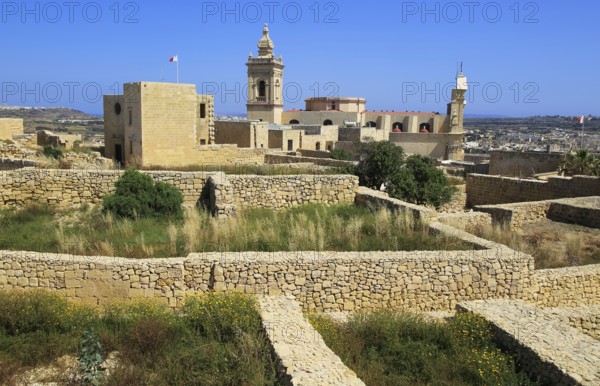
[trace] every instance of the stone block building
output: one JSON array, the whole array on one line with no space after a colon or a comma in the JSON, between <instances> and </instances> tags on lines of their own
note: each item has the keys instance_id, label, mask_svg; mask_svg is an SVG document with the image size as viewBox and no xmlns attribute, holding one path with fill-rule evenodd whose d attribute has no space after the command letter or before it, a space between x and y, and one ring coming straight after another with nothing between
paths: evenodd
<instances>
[{"instance_id":1,"label":"stone block building","mask_svg":"<svg viewBox=\"0 0 600 386\"><path fill-rule=\"evenodd\" d=\"M197 147L214 143L214 97L210 95L200 95L196 93L196 86L191 84L158 83L154 82L125 83L123 95L104 95L105 156L113 159L122 164L134 163L140 165L182 165L197 162L202 163L202 159L198 159Z\"/></svg>"},{"instance_id":2,"label":"stone block building","mask_svg":"<svg viewBox=\"0 0 600 386\"><path fill-rule=\"evenodd\" d=\"M24 134L24 123L23 119L19 118L18 119L12 118L0 118L0 140L11 140L14 135Z\"/></svg>"}]
</instances>

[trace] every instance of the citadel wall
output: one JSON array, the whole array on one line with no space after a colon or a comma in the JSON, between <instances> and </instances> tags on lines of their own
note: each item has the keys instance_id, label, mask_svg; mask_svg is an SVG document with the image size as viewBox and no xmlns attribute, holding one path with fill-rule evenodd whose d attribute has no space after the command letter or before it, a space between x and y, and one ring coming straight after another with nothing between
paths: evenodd
<instances>
[{"instance_id":1,"label":"citadel wall","mask_svg":"<svg viewBox=\"0 0 600 386\"><path fill-rule=\"evenodd\" d=\"M24 123L23 119L19 118L0 118L0 140L12 140L13 135L18 135L24 133Z\"/></svg>"}]
</instances>

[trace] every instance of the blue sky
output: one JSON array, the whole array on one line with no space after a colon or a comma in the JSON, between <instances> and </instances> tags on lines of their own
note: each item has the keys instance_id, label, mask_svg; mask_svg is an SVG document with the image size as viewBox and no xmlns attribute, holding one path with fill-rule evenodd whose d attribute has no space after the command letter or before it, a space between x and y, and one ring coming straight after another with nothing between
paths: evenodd
<instances>
[{"instance_id":1,"label":"blue sky","mask_svg":"<svg viewBox=\"0 0 600 386\"><path fill-rule=\"evenodd\" d=\"M600 51L596 48L600 37L600 3L593 1L426 1L267 1L223 1L112 1L0 2L0 22L4 60L0 61L1 103L9 105L44 106L65 106L97 114L102 112L101 94L119 93L123 83L134 81L176 81L176 66L167 60L176 53L180 60L180 82L198 84L198 91L215 93L217 114L245 112L246 61L250 51L255 55L264 22L268 22L276 53L284 58L285 109L304 108L304 98L315 96L358 96L367 98L367 108L373 110L444 111L458 64L462 61L470 84L468 113L512 116L600 114Z\"/></svg>"}]
</instances>

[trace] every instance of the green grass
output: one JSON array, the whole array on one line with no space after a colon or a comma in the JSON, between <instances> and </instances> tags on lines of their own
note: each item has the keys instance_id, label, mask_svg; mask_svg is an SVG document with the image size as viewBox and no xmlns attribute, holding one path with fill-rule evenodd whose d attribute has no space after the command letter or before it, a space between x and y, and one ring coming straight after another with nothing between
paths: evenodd
<instances>
[{"instance_id":1,"label":"green grass","mask_svg":"<svg viewBox=\"0 0 600 386\"><path fill-rule=\"evenodd\" d=\"M277 385L275 366L270 353L270 348L263 334L260 319L253 299L239 294L212 294L188 299L180 310L172 310L163 305L151 302L137 302L110 305L101 310L78 304L68 304L58 295L40 291L20 293L0 291L0 384L18 383L15 377L27 369L50 364L65 355L78 356L82 337L86 330L92 330L99 337L104 359L110 353L117 353L118 363L104 383L111 385L199 385Z\"/></svg>"},{"instance_id":2,"label":"green grass","mask_svg":"<svg viewBox=\"0 0 600 386\"><path fill-rule=\"evenodd\" d=\"M515 360L498 349L492 339L493 335L485 319L471 314L458 314L448 322L426 320L419 316L386 311L367 314L357 314L346 323L336 322L324 316L313 315L309 318L312 324L323 337L326 344L368 385L394 386L413 385L534 385L523 373L516 372Z\"/></svg>"},{"instance_id":3,"label":"green grass","mask_svg":"<svg viewBox=\"0 0 600 386\"><path fill-rule=\"evenodd\" d=\"M57 211L48 207L31 207L21 210L10 210L0 211L0 225L3 231L0 241L0 249L22 250L73 254L78 255L98 255L140 258L184 256L191 252L286 251L391 251L432 250L468 250L474 248L456 239L430 235L426 226L417 222L407 214L395 214L384 210L376 211L352 205L308 205L284 211L276 211L265 209L255 209L244 211L235 218L219 220L202 211L188 208L183 221L171 221L153 218L131 220L114 218L109 214L102 214L98 208L83 207L78 210Z\"/></svg>"}]
</instances>

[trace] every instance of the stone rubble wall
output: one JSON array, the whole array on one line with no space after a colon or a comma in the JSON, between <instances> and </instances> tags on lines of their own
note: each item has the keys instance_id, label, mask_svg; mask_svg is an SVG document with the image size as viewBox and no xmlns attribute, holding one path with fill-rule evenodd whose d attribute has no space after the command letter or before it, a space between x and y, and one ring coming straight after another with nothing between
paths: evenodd
<instances>
[{"instance_id":1,"label":"stone rubble wall","mask_svg":"<svg viewBox=\"0 0 600 386\"><path fill-rule=\"evenodd\" d=\"M18 207L30 204L48 204L66 207L81 204L100 204L103 197L114 192L116 182L123 172L116 170L69 170L47 169L23 169L19 170L0 172L0 207ZM197 203L210 173L194 172L144 172L156 180L168 183L176 187L183 193L184 203L191 204Z\"/></svg>"},{"instance_id":2,"label":"stone rubble wall","mask_svg":"<svg viewBox=\"0 0 600 386\"><path fill-rule=\"evenodd\" d=\"M600 177L575 176L571 177L551 177L546 181L531 180L475 174L468 174L467 179L467 206L472 207L482 205L491 205L530 201L539 201L564 198L596 196L600 195Z\"/></svg>"},{"instance_id":3,"label":"stone rubble wall","mask_svg":"<svg viewBox=\"0 0 600 386\"><path fill-rule=\"evenodd\" d=\"M492 226L492 217L489 213L479 212L464 212L460 213L439 214L438 221L442 223L468 232L473 233L487 226Z\"/></svg>"},{"instance_id":4,"label":"stone rubble wall","mask_svg":"<svg viewBox=\"0 0 600 386\"><path fill-rule=\"evenodd\" d=\"M355 204L360 206L371 207L376 209L380 208L384 208L394 212L405 212L410 214L415 220L423 223L427 223L435 219L437 215L435 211L429 208L413 204L389 197L387 193L363 187L359 187L356 195Z\"/></svg>"},{"instance_id":5,"label":"stone rubble wall","mask_svg":"<svg viewBox=\"0 0 600 386\"><path fill-rule=\"evenodd\" d=\"M22 169L28 167L36 167L40 164L38 162L29 160L22 159L0 158L0 171L15 170Z\"/></svg>"},{"instance_id":6,"label":"stone rubble wall","mask_svg":"<svg viewBox=\"0 0 600 386\"><path fill-rule=\"evenodd\" d=\"M588 227L596 228L600 228L600 197L596 197L588 199L587 201L579 199L575 200L571 199L557 200L551 203L548 213L548 218L554 221L577 224Z\"/></svg>"},{"instance_id":7,"label":"stone rubble wall","mask_svg":"<svg viewBox=\"0 0 600 386\"><path fill-rule=\"evenodd\" d=\"M7 143L0 140L0 158L23 159L35 159L39 158L38 151L23 147L14 143Z\"/></svg>"},{"instance_id":8,"label":"stone rubble wall","mask_svg":"<svg viewBox=\"0 0 600 386\"><path fill-rule=\"evenodd\" d=\"M576 307L596 304L600 304L600 264L577 267L571 267L554 269L536 270L531 277L530 287L524 295L523 299L542 307Z\"/></svg>"},{"instance_id":9,"label":"stone rubble wall","mask_svg":"<svg viewBox=\"0 0 600 386\"><path fill-rule=\"evenodd\" d=\"M508 230L515 231L522 230L524 225L535 223L541 220L548 218L554 221L579 224L583 226L600 228L600 197L584 197L580 198L575 198L552 200L529 202L494 205L484 205L474 207L476 211L487 213L491 216L493 225L501 226Z\"/></svg>"},{"instance_id":10,"label":"stone rubble wall","mask_svg":"<svg viewBox=\"0 0 600 386\"><path fill-rule=\"evenodd\" d=\"M215 195L211 209L225 215L234 215L237 209L255 208L259 207L277 209L289 208L311 203L334 204L353 202L358 185L358 177L340 175L238 176L234 175L226 176L222 173L158 171L144 171L155 180L165 182L178 188L183 194L185 204L192 205L210 199L210 194ZM88 203L93 204L100 204L104 196L114 192L116 182L123 172L115 170L93 170L23 169L12 171L0 171L0 207L18 207L30 204L52 204L64 207ZM211 187L207 182L210 176L215 176Z\"/></svg>"},{"instance_id":11,"label":"stone rubble wall","mask_svg":"<svg viewBox=\"0 0 600 386\"><path fill-rule=\"evenodd\" d=\"M32 289L41 288L55 290L66 295L68 299L99 304L113 299L158 298L175 307L187 295L211 291L232 291L251 294L294 296L305 311L346 311L394 308L417 311L452 310L459 301L495 298L522 298L531 284L534 259L530 257L454 229L454 236L464 235L467 242L474 241L476 248L495 245L493 249L464 251L386 252L260 252L191 254L186 258L154 259L140 260L119 258L74 256L32 252L6 251L0 252L0 289ZM435 223L438 232L445 232L450 227Z\"/></svg>"},{"instance_id":12,"label":"stone rubble wall","mask_svg":"<svg viewBox=\"0 0 600 386\"><path fill-rule=\"evenodd\" d=\"M574 307L568 307L548 308L546 310L554 315L565 323L570 325L585 334L590 336L595 339L600 341L600 305L590 305L592 306Z\"/></svg>"},{"instance_id":13,"label":"stone rubble wall","mask_svg":"<svg viewBox=\"0 0 600 386\"><path fill-rule=\"evenodd\" d=\"M278 164L301 163L308 163L321 166L334 167L345 167L354 164L352 161L337 160L333 159L329 159L314 157L305 157L293 156L277 154L265 154L265 164Z\"/></svg>"},{"instance_id":14,"label":"stone rubble wall","mask_svg":"<svg viewBox=\"0 0 600 386\"><path fill-rule=\"evenodd\" d=\"M218 180L213 180L214 187L217 200L216 206L220 208L233 205L238 209L258 208L281 209L291 208L306 204L334 204L353 203L358 187L358 177L347 175L299 175L277 176L229 175Z\"/></svg>"},{"instance_id":15,"label":"stone rubble wall","mask_svg":"<svg viewBox=\"0 0 600 386\"><path fill-rule=\"evenodd\" d=\"M466 185L459 185L455 187L457 188L457 192L453 195L452 200L448 203L441 206L437 211L439 213L455 213L464 212L466 207Z\"/></svg>"},{"instance_id":16,"label":"stone rubble wall","mask_svg":"<svg viewBox=\"0 0 600 386\"><path fill-rule=\"evenodd\" d=\"M302 313L299 303L290 297L278 296L259 297L258 303L264 329L275 354L281 385L318 385L361 386L365 385L324 342L322 338L306 319Z\"/></svg>"},{"instance_id":17,"label":"stone rubble wall","mask_svg":"<svg viewBox=\"0 0 600 386\"><path fill-rule=\"evenodd\" d=\"M521 301L492 300L461 303L457 308L481 315L491 323L502 345L510 351L517 354L522 368L528 373L539 379L542 384L563 385L600 385L600 341L596 340L557 318L552 312L545 309L541 309Z\"/></svg>"},{"instance_id":18,"label":"stone rubble wall","mask_svg":"<svg viewBox=\"0 0 600 386\"><path fill-rule=\"evenodd\" d=\"M511 231L521 230L525 225L537 222L546 218L551 205L551 201L537 201L535 202L529 202L509 204L476 206L473 210L486 213L490 215L492 220L492 225L500 226Z\"/></svg>"}]
</instances>

